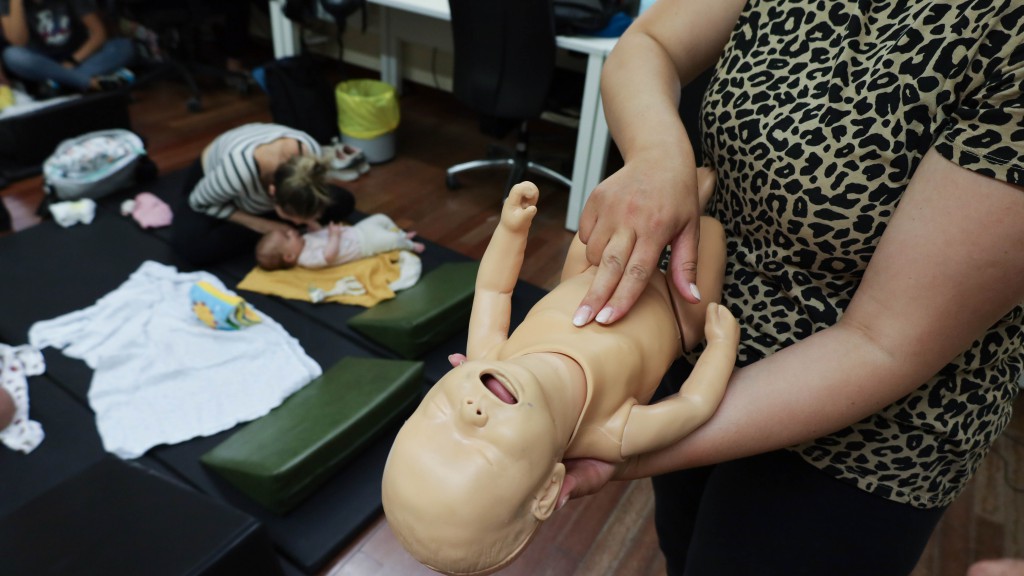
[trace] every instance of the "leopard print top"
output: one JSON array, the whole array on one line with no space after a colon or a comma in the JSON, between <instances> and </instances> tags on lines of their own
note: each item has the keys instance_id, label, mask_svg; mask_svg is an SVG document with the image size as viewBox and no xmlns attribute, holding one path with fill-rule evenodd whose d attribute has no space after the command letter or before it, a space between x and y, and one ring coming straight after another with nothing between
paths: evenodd
<instances>
[{"instance_id":1,"label":"leopard print top","mask_svg":"<svg viewBox=\"0 0 1024 576\"><path fill-rule=\"evenodd\" d=\"M946 158L973 171L1019 185L1024 183L1024 6L1020 0L797 0L784 2L752 0L745 7L706 92L701 118L704 155L719 173L719 187L710 210L727 227L729 256L724 299L743 325L739 364L748 364L835 323L851 299L890 216L924 154L933 147ZM948 505L962 489L1010 418L1024 359L1024 309L1018 306L936 376L905 398L842 431L793 448L817 468L883 497L923 508Z\"/></svg>"}]
</instances>

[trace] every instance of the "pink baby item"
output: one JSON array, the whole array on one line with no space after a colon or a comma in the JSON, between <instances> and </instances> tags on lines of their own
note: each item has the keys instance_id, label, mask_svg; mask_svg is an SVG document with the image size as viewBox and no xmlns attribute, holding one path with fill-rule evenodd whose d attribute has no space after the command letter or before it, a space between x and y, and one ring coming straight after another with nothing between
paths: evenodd
<instances>
[{"instance_id":1,"label":"pink baby item","mask_svg":"<svg viewBox=\"0 0 1024 576\"><path fill-rule=\"evenodd\" d=\"M142 228L157 228L167 226L171 224L173 217L170 207L162 200L150 192L141 192L134 198L132 206L123 206L123 211L130 214Z\"/></svg>"}]
</instances>

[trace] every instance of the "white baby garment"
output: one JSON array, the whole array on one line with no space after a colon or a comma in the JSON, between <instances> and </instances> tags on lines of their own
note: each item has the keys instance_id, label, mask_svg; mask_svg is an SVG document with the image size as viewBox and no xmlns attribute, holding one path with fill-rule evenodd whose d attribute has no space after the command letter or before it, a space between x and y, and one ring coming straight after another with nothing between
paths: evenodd
<instances>
[{"instance_id":1,"label":"white baby garment","mask_svg":"<svg viewBox=\"0 0 1024 576\"><path fill-rule=\"evenodd\" d=\"M158 444L171 444L219 432L264 415L322 372L320 367L279 324L260 311L261 323L236 331L213 330L196 318L190 307L189 290L197 281L205 281L232 295L217 278L206 272L180 273L173 267L149 261L144 263L126 282L88 308L34 324L29 331L29 342L40 348L51 346L62 349L66 356L82 359L94 370L88 396L105 450L123 458L135 458Z\"/></svg>"},{"instance_id":2,"label":"white baby garment","mask_svg":"<svg viewBox=\"0 0 1024 576\"><path fill-rule=\"evenodd\" d=\"M14 420L7 427L0 431L0 441L11 449L29 453L39 445L45 436L40 424L29 419L29 398L27 377L42 374L46 368L42 354L36 349L30 346L20 346L16 347L0 344L0 386L10 394L14 402L15 408Z\"/></svg>"}]
</instances>

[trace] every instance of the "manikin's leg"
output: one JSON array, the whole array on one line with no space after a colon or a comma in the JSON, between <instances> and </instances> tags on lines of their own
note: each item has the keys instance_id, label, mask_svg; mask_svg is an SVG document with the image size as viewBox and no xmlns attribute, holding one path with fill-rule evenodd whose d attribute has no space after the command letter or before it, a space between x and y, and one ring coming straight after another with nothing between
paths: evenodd
<instances>
[{"instance_id":1,"label":"manikin's leg","mask_svg":"<svg viewBox=\"0 0 1024 576\"><path fill-rule=\"evenodd\" d=\"M666 273L666 281L668 282L684 343L684 351L690 351L704 339L705 313L708 304L720 301L724 276L725 262L725 237L723 228L719 222L709 217L701 217L700 224L696 281L702 301L696 305L690 304L680 297L672 284L670 276ZM699 206L703 211L715 190L716 174L710 168L702 167L697 170Z\"/></svg>"},{"instance_id":2,"label":"manikin's leg","mask_svg":"<svg viewBox=\"0 0 1024 576\"><path fill-rule=\"evenodd\" d=\"M715 219L708 217L701 217L696 280L701 297L701 303L691 304L682 299L666 273L665 279L668 284L681 333L683 337L684 351L690 351L704 340L705 315L708 304L720 302L725 268L725 234L721 224Z\"/></svg>"},{"instance_id":3,"label":"manikin's leg","mask_svg":"<svg viewBox=\"0 0 1024 576\"><path fill-rule=\"evenodd\" d=\"M564 261L560 281L564 281L568 278L576 276L582 273L591 266L586 257L586 246L580 239L577 232L573 239Z\"/></svg>"}]
</instances>

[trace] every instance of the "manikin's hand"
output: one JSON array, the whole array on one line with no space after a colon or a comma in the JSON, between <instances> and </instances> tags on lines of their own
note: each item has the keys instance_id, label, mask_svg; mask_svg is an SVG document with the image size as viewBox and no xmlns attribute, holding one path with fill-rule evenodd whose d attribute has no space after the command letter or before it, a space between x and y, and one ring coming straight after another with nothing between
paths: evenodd
<instances>
[{"instance_id":1,"label":"manikin's hand","mask_svg":"<svg viewBox=\"0 0 1024 576\"><path fill-rule=\"evenodd\" d=\"M537 211L536 205L539 193L535 185L529 182L522 182L512 187L503 205L501 217L501 225L511 231L517 232L529 228Z\"/></svg>"},{"instance_id":2,"label":"manikin's hand","mask_svg":"<svg viewBox=\"0 0 1024 576\"><path fill-rule=\"evenodd\" d=\"M579 237L587 246L587 260L598 267L597 275L574 316L574 324L581 326L595 320L608 325L627 314L643 290L652 274L657 272L658 261L665 246L671 245L670 273L677 290L687 302L698 303L700 297L696 287L696 266L699 231L699 215L696 167L668 154L652 154L632 160L597 186L589 197L580 220Z\"/></svg>"}]
</instances>

